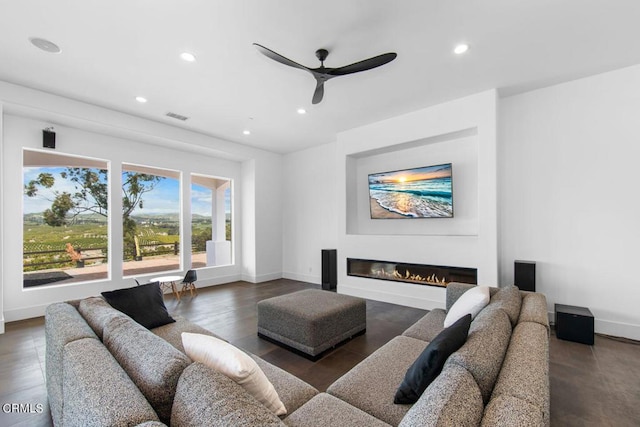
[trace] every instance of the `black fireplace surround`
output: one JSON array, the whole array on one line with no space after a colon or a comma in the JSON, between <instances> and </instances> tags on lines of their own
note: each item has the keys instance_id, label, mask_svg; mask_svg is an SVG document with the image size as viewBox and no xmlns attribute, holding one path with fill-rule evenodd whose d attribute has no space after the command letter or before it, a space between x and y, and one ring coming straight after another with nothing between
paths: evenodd
<instances>
[{"instance_id":1,"label":"black fireplace surround","mask_svg":"<svg viewBox=\"0 0 640 427\"><path fill-rule=\"evenodd\" d=\"M347 275L374 279L409 283L421 285L444 287L451 282L459 282L473 284L477 284L477 269L460 267L419 264L400 262L347 258Z\"/></svg>"}]
</instances>

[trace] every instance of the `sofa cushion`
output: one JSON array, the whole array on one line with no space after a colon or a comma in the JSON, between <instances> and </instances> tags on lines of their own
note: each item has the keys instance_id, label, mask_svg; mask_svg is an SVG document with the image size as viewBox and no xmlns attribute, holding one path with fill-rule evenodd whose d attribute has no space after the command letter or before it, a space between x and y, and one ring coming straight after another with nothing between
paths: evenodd
<instances>
[{"instance_id":1,"label":"sofa cushion","mask_svg":"<svg viewBox=\"0 0 640 427\"><path fill-rule=\"evenodd\" d=\"M117 317L110 320L104 328L104 342L106 346L154 408L163 422L168 422L178 380L182 372L191 362L189 358L161 338L155 335L139 324L131 319Z\"/></svg>"},{"instance_id":2,"label":"sofa cushion","mask_svg":"<svg viewBox=\"0 0 640 427\"><path fill-rule=\"evenodd\" d=\"M130 288L120 289L112 291L102 292L102 295L110 305L124 313L148 329L155 328L175 321L168 313L163 298L162 290L157 282L151 283Z\"/></svg>"},{"instance_id":3,"label":"sofa cushion","mask_svg":"<svg viewBox=\"0 0 640 427\"><path fill-rule=\"evenodd\" d=\"M80 301L78 306L78 310L85 320L91 327L98 337L102 340L104 327L108 321L115 317L128 317L122 312L111 306L102 296L86 298Z\"/></svg>"},{"instance_id":4,"label":"sofa cushion","mask_svg":"<svg viewBox=\"0 0 640 427\"><path fill-rule=\"evenodd\" d=\"M466 343L457 351L450 356L446 363L459 365L465 368L472 374L482 393L484 403L488 402L503 361L512 331L511 324L507 315L503 310L483 310L472 323Z\"/></svg>"},{"instance_id":5,"label":"sofa cushion","mask_svg":"<svg viewBox=\"0 0 640 427\"><path fill-rule=\"evenodd\" d=\"M173 316L175 322L151 329L151 332L168 342L178 350L184 353L184 347L182 343L182 332L186 332L212 336L224 340L220 337L206 329L180 316Z\"/></svg>"},{"instance_id":6,"label":"sofa cushion","mask_svg":"<svg viewBox=\"0 0 640 427\"><path fill-rule=\"evenodd\" d=\"M440 373L448 357L462 346L466 340L471 322L471 315L467 314L452 325L444 330L429 343L425 349L411 366L408 370L394 397L394 403L399 404L415 403L429 385Z\"/></svg>"},{"instance_id":7,"label":"sofa cushion","mask_svg":"<svg viewBox=\"0 0 640 427\"><path fill-rule=\"evenodd\" d=\"M296 410L312 398L319 393L315 388L288 372L266 361L255 355L250 355L273 385L281 401L290 413Z\"/></svg>"},{"instance_id":8,"label":"sofa cushion","mask_svg":"<svg viewBox=\"0 0 640 427\"><path fill-rule=\"evenodd\" d=\"M457 365L448 365L429 387L425 391L417 402L412 406L399 425L401 427L426 426L477 426L482 418L484 406L480 390L472 375L465 369Z\"/></svg>"},{"instance_id":9,"label":"sofa cushion","mask_svg":"<svg viewBox=\"0 0 640 427\"><path fill-rule=\"evenodd\" d=\"M448 327L467 314L471 314L472 319L476 317L479 312L489 303L490 299L489 287L485 286L475 286L467 291L462 295L458 299L448 311L444 321L444 328Z\"/></svg>"},{"instance_id":10,"label":"sofa cushion","mask_svg":"<svg viewBox=\"0 0 640 427\"><path fill-rule=\"evenodd\" d=\"M490 306L495 306L496 308L504 310L509 317L509 318L513 328L516 324L520 314L522 299L521 293L517 287L513 285L501 288L491 297Z\"/></svg>"},{"instance_id":11,"label":"sofa cushion","mask_svg":"<svg viewBox=\"0 0 640 427\"><path fill-rule=\"evenodd\" d=\"M545 423L549 424L549 341L546 328L538 323L528 322L518 323L514 330L502 367L494 388L491 399L492 401L502 395L513 396L540 409Z\"/></svg>"},{"instance_id":12,"label":"sofa cushion","mask_svg":"<svg viewBox=\"0 0 640 427\"><path fill-rule=\"evenodd\" d=\"M102 426L135 425L149 421L157 421L158 417L154 411L140 391L102 343L95 339L83 339L68 343L64 349L64 362L57 368L63 373L64 381L64 395L63 418L61 422L56 424L72 427L76 426L83 427L89 425Z\"/></svg>"},{"instance_id":13,"label":"sofa cushion","mask_svg":"<svg viewBox=\"0 0 640 427\"><path fill-rule=\"evenodd\" d=\"M444 328L444 320L446 316L446 312L442 309L437 308L430 311L424 316L403 332L402 336L407 336L429 342L433 340Z\"/></svg>"},{"instance_id":14,"label":"sofa cushion","mask_svg":"<svg viewBox=\"0 0 640 427\"><path fill-rule=\"evenodd\" d=\"M389 425L335 397L325 393L321 393L313 398L299 409L294 412L284 420L285 424L291 427L342 427L346 426L353 427L389 427Z\"/></svg>"},{"instance_id":15,"label":"sofa cushion","mask_svg":"<svg viewBox=\"0 0 640 427\"><path fill-rule=\"evenodd\" d=\"M187 355L193 360L201 363L226 375L240 385L276 415L285 415L287 410L281 401L274 387L254 360L241 350L226 342L210 336L184 332L182 336L183 344Z\"/></svg>"},{"instance_id":16,"label":"sofa cushion","mask_svg":"<svg viewBox=\"0 0 640 427\"><path fill-rule=\"evenodd\" d=\"M56 303L48 306L45 312L46 363L46 386L52 417L55 424L62 425L63 383L63 375L61 367L63 363L64 348L68 343L85 338L89 338L99 341L97 336L74 307L66 303Z\"/></svg>"},{"instance_id":17,"label":"sofa cushion","mask_svg":"<svg viewBox=\"0 0 640 427\"><path fill-rule=\"evenodd\" d=\"M394 396L409 367L426 347L427 342L404 336L397 336L365 359L336 381L327 389L328 393L350 404L391 425L397 425L409 409L409 404L393 404Z\"/></svg>"},{"instance_id":18,"label":"sofa cushion","mask_svg":"<svg viewBox=\"0 0 640 427\"><path fill-rule=\"evenodd\" d=\"M184 427L211 427L226 426L255 427L284 426L281 420L239 385L225 375L197 362L195 362L184 371L179 380L174 401L171 421L172 425Z\"/></svg>"}]
</instances>

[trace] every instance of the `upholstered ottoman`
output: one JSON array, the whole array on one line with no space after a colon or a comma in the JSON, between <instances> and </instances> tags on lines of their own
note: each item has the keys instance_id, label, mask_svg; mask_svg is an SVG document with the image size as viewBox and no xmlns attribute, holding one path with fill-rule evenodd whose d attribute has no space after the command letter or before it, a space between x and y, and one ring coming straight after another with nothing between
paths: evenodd
<instances>
[{"instance_id":1,"label":"upholstered ottoman","mask_svg":"<svg viewBox=\"0 0 640 427\"><path fill-rule=\"evenodd\" d=\"M364 333L366 329L366 303L364 299L320 290L305 290L263 300L258 303L258 336L277 343L294 350L311 359L317 359L322 356L323 352L356 335Z\"/></svg>"}]
</instances>

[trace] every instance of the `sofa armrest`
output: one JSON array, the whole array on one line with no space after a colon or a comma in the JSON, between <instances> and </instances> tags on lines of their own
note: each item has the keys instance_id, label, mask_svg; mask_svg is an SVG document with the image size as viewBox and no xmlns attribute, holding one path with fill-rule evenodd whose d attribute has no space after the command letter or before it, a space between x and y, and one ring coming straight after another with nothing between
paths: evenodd
<instances>
[{"instance_id":1,"label":"sofa armrest","mask_svg":"<svg viewBox=\"0 0 640 427\"><path fill-rule=\"evenodd\" d=\"M151 421L158 421L158 416L139 390L102 343L92 338L85 338L68 343L64 348L64 361L61 367L63 374L63 393L62 420L60 424L68 427L94 425L136 425Z\"/></svg>"},{"instance_id":2,"label":"sofa armrest","mask_svg":"<svg viewBox=\"0 0 640 427\"><path fill-rule=\"evenodd\" d=\"M47 307L45 314L46 365L46 382L47 392L52 418L55 424L62 424L63 388L63 381L62 368L64 357L64 349L67 344L74 341L88 338L98 341L98 338L74 306L66 303L56 303Z\"/></svg>"},{"instance_id":3,"label":"sofa armrest","mask_svg":"<svg viewBox=\"0 0 640 427\"><path fill-rule=\"evenodd\" d=\"M518 323L529 322L537 323L545 327L548 333L550 332L549 320L548 318L546 297L540 293L529 293L523 296L521 309Z\"/></svg>"},{"instance_id":4,"label":"sofa armrest","mask_svg":"<svg viewBox=\"0 0 640 427\"><path fill-rule=\"evenodd\" d=\"M424 316L403 332L402 336L407 336L429 342L433 340L444 328L444 320L446 317L446 312L441 309L437 308L430 311Z\"/></svg>"}]
</instances>

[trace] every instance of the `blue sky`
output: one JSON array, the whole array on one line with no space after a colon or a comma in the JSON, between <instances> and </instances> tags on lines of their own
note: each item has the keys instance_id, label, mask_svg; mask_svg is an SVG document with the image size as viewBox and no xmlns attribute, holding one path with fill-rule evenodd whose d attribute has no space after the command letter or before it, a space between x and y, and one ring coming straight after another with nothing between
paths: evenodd
<instances>
[{"instance_id":1,"label":"blue sky","mask_svg":"<svg viewBox=\"0 0 640 427\"><path fill-rule=\"evenodd\" d=\"M143 209L136 209L135 213L142 214L162 214L180 212L180 184L178 179L170 178L165 178L158 183L153 191L143 195ZM66 168L55 167L35 168L26 166L23 170L23 185L36 178L41 172L50 172L56 179L55 189L59 191L75 192L73 184L60 178L60 173ZM210 216L212 191L192 183L191 195L192 213L202 215ZM37 197L23 196L24 213L40 213L50 207L53 194L49 189L40 189ZM230 212L230 191L228 191L225 198L226 211Z\"/></svg>"}]
</instances>

